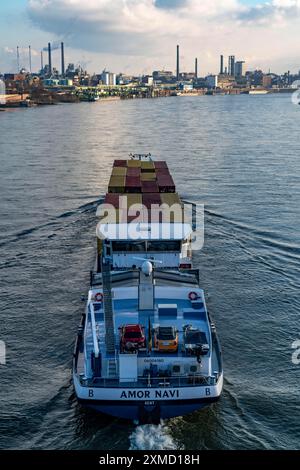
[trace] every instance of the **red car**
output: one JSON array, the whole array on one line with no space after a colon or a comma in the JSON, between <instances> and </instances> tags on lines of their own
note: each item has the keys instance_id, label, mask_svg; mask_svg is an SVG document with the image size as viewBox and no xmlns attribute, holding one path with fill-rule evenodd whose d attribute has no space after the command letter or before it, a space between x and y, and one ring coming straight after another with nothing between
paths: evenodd
<instances>
[{"instance_id":1,"label":"red car","mask_svg":"<svg viewBox=\"0 0 300 470\"><path fill-rule=\"evenodd\" d=\"M146 339L144 329L141 325L137 324L131 325L125 325L120 328L121 334L120 347L121 351L134 351L138 349L145 348L146 346Z\"/></svg>"}]
</instances>

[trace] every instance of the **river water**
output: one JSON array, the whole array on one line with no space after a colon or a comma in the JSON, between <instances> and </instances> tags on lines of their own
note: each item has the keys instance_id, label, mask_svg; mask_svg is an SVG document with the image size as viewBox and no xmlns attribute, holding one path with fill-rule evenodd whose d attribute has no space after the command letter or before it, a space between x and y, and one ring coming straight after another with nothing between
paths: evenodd
<instances>
[{"instance_id":1,"label":"river water","mask_svg":"<svg viewBox=\"0 0 300 470\"><path fill-rule=\"evenodd\" d=\"M289 95L186 97L63 105L0 112L0 339L6 343L7 363L0 366L0 448L19 449L173 449L300 449L300 366L292 363L292 343L300 337L299 309L300 213L300 152L299 129L300 107L292 104ZM154 426L140 427L86 410L76 403L71 378L71 364L74 341L83 307L80 296L87 292L95 251L96 208L106 189L113 159L126 158L129 152L150 152L157 158L167 161L182 196L205 206L205 243L202 251L195 253L194 265L200 268L201 281L207 295L209 309L215 320L223 349L225 380L223 398L210 408Z\"/></svg>"}]
</instances>

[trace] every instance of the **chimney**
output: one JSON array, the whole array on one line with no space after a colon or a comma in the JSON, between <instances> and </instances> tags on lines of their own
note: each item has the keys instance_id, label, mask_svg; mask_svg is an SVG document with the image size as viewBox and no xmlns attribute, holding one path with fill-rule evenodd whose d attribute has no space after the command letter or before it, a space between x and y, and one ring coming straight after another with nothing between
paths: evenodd
<instances>
[{"instance_id":1,"label":"chimney","mask_svg":"<svg viewBox=\"0 0 300 470\"><path fill-rule=\"evenodd\" d=\"M199 59L195 58L195 77L197 80L198 76L198 60Z\"/></svg>"},{"instance_id":2,"label":"chimney","mask_svg":"<svg viewBox=\"0 0 300 470\"><path fill-rule=\"evenodd\" d=\"M61 42L61 75L64 76L65 74L65 65L64 48L64 44L65 43Z\"/></svg>"},{"instance_id":3,"label":"chimney","mask_svg":"<svg viewBox=\"0 0 300 470\"><path fill-rule=\"evenodd\" d=\"M220 57L220 74L223 75L224 73L224 57L222 54Z\"/></svg>"},{"instance_id":4,"label":"chimney","mask_svg":"<svg viewBox=\"0 0 300 470\"><path fill-rule=\"evenodd\" d=\"M52 65L51 48L51 43L48 43L48 59L49 73L50 78L52 74Z\"/></svg>"},{"instance_id":5,"label":"chimney","mask_svg":"<svg viewBox=\"0 0 300 470\"><path fill-rule=\"evenodd\" d=\"M179 55L180 51L179 49L179 45L177 45L177 60L176 71L176 75L177 81L179 81L180 71L180 60Z\"/></svg>"},{"instance_id":6,"label":"chimney","mask_svg":"<svg viewBox=\"0 0 300 470\"><path fill-rule=\"evenodd\" d=\"M17 46L17 72L19 75L20 71L20 57L19 46Z\"/></svg>"},{"instance_id":7,"label":"chimney","mask_svg":"<svg viewBox=\"0 0 300 470\"><path fill-rule=\"evenodd\" d=\"M31 75L32 72L32 58L31 51L31 47L29 44L29 69Z\"/></svg>"}]
</instances>

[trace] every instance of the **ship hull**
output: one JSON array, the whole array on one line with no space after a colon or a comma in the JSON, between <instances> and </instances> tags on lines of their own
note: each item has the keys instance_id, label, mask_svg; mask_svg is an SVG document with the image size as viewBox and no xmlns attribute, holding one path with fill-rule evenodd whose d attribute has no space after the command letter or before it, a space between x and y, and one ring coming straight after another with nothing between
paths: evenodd
<instances>
[{"instance_id":1,"label":"ship hull","mask_svg":"<svg viewBox=\"0 0 300 470\"><path fill-rule=\"evenodd\" d=\"M162 419L167 419L188 414L201 409L217 401L220 397L223 385L223 376L221 376L215 386L207 386L161 389L128 389L89 388L81 386L77 378L74 379L76 395L80 404L101 413L128 420L137 421L140 423L157 423ZM151 400L151 397L162 397L167 396L173 398ZM142 397L140 399L130 400L130 396ZM143 399L143 395L150 398L147 402ZM125 397L118 400L117 396ZM110 399L115 396L115 399Z\"/></svg>"},{"instance_id":2,"label":"ship hull","mask_svg":"<svg viewBox=\"0 0 300 470\"><path fill-rule=\"evenodd\" d=\"M146 406L138 402L132 402L124 404L122 403L112 403L108 401L97 402L92 404L87 400L79 400L79 403L88 408L92 409L97 412L123 419L137 421L140 423L158 423L162 419L168 419L180 416L183 416L208 406L217 401L218 401L219 397L211 398L204 401L196 401L191 403L191 400L181 401L177 403L159 402L151 406Z\"/></svg>"}]
</instances>

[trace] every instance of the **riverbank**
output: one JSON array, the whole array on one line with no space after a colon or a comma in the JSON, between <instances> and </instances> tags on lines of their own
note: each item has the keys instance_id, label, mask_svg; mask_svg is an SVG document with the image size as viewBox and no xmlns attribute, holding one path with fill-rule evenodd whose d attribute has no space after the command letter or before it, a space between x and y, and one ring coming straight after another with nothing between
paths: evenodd
<instances>
[{"instance_id":1,"label":"riverbank","mask_svg":"<svg viewBox=\"0 0 300 470\"><path fill-rule=\"evenodd\" d=\"M159 88L150 88L146 91L138 91L134 89L129 91L116 93L111 91L111 94L102 94L91 88L85 88L69 89L65 90L48 88L35 88L27 93L19 94L12 94L0 95L0 110L10 108L27 107L50 105L55 105L61 103L70 103L72 104L82 102L107 102L123 100L140 99L149 99L163 97L185 97L208 96L237 95L262 95L273 94L292 93L296 89L288 88L269 89L259 88L243 88L221 89L209 90L205 89L185 90L182 91Z\"/></svg>"}]
</instances>

